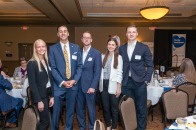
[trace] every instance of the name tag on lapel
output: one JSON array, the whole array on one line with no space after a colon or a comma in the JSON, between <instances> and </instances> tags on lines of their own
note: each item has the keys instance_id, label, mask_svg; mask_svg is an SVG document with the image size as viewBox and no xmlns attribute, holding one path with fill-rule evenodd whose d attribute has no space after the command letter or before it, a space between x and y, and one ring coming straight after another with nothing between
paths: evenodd
<instances>
[{"instance_id":1,"label":"name tag on lapel","mask_svg":"<svg viewBox=\"0 0 196 130\"><path fill-rule=\"evenodd\" d=\"M92 61L92 59L94 58L90 57L89 56L88 61Z\"/></svg>"},{"instance_id":2,"label":"name tag on lapel","mask_svg":"<svg viewBox=\"0 0 196 130\"><path fill-rule=\"evenodd\" d=\"M72 55L72 59L75 60L77 60L77 56L76 55Z\"/></svg>"},{"instance_id":3,"label":"name tag on lapel","mask_svg":"<svg viewBox=\"0 0 196 130\"><path fill-rule=\"evenodd\" d=\"M135 55L135 59L137 60L141 60L141 56L139 55Z\"/></svg>"}]
</instances>

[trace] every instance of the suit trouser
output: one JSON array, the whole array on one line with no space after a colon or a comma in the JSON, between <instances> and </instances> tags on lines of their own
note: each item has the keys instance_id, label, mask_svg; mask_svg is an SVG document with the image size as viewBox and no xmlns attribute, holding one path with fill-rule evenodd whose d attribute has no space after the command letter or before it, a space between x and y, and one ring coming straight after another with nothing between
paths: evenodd
<instances>
[{"instance_id":1,"label":"suit trouser","mask_svg":"<svg viewBox=\"0 0 196 130\"><path fill-rule=\"evenodd\" d=\"M88 125L89 129L89 130L93 130L94 126L94 123L96 119L96 106L95 102L96 98L96 93L92 94L90 94L82 92L82 90L79 90L77 98L76 109L77 116L80 129L81 130L85 130L86 128L86 105L87 103L88 110L89 126Z\"/></svg>"},{"instance_id":2,"label":"suit trouser","mask_svg":"<svg viewBox=\"0 0 196 130\"><path fill-rule=\"evenodd\" d=\"M119 98L117 98L115 94L109 94L108 91L109 80L103 80L103 91L101 92L101 96L103 108L104 116L106 124L107 127L112 126L112 129L116 129L117 128L118 118L118 108Z\"/></svg>"},{"instance_id":3,"label":"suit trouser","mask_svg":"<svg viewBox=\"0 0 196 130\"><path fill-rule=\"evenodd\" d=\"M137 119L138 125L138 130L145 130L146 126L147 118L147 90L145 82L135 82L130 76L129 78L126 86L122 86L122 93L123 95L127 95L133 98L136 106Z\"/></svg>"},{"instance_id":4,"label":"suit trouser","mask_svg":"<svg viewBox=\"0 0 196 130\"><path fill-rule=\"evenodd\" d=\"M46 99L42 99L43 105L44 103L44 107L43 111L40 112L38 109L38 111L40 119L40 122L38 126L38 130L47 130L49 126L50 121L50 117L48 105L48 98L44 98ZM38 104L36 104L37 109L38 108Z\"/></svg>"},{"instance_id":5,"label":"suit trouser","mask_svg":"<svg viewBox=\"0 0 196 130\"><path fill-rule=\"evenodd\" d=\"M51 130L58 130L59 128L59 122L61 113L62 105L62 104L66 97L66 121L65 130L73 130L74 113L75 109L76 98L77 96L78 90L67 89L66 91L61 93L62 94L58 96L54 96L54 101L52 117L52 123Z\"/></svg>"},{"instance_id":6,"label":"suit trouser","mask_svg":"<svg viewBox=\"0 0 196 130\"><path fill-rule=\"evenodd\" d=\"M18 104L16 105L14 109L17 111L13 111L10 113L6 122L11 123L12 123L16 122L17 118L16 120L16 116L19 117L19 114L23 104L23 100L19 98L15 98L18 100ZM16 114L16 112L17 112L17 113Z\"/></svg>"}]
</instances>

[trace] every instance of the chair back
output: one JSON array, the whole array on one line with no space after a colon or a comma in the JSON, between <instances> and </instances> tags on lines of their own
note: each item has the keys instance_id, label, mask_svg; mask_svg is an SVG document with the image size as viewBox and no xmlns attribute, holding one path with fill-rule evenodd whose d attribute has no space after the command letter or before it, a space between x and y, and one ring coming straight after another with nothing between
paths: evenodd
<instances>
[{"instance_id":1,"label":"chair back","mask_svg":"<svg viewBox=\"0 0 196 130\"><path fill-rule=\"evenodd\" d=\"M94 129L92 130L105 130L105 127L103 122L99 119L97 119L94 124Z\"/></svg>"},{"instance_id":2,"label":"chair back","mask_svg":"<svg viewBox=\"0 0 196 130\"><path fill-rule=\"evenodd\" d=\"M26 92L27 90L27 96L28 100L27 105L30 106L28 105L33 105L33 103L31 93L30 87L27 87Z\"/></svg>"},{"instance_id":3,"label":"chair back","mask_svg":"<svg viewBox=\"0 0 196 130\"><path fill-rule=\"evenodd\" d=\"M123 124L123 129L126 130L133 130L137 128L137 123L136 112L134 100L130 97L126 95L124 95L121 99L119 103L119 107L121 119Z\"/></svg>"},{"instance_id":4,"label":"chair back","mask_svg":"<svg viewBox=\"0 0 196 130\"><path fill-rule=\"evenodd\" d=\"M165 127L166 119L173 119L173 120L177 118L178 117L186 117L188 114L188 94L184 91L181 90L177 91L176 91L177 89L175 88L173 89L172 89L163 93L162 95L162 99L164 110L164 125Z\"/></svg>"},{"instance_id":5,"label":"chair back","mask_svg":"<svg viewBox=\"0 0 196 130\"><path fill-rule=\"evenodd\" d=\"M23 117L22 126L21 130L37 130L37 126L38 126L40 120L37 108L35 106L31 105L29 106L25 109Z\"/></svg>"},{"instance_id":6,"label":"chair back","mask_svg":"<svg viewBox=\"0 0 196 130\"><path fill-rule=\"evenodd\" d=\"M177 85L177 89L182 90L188 93L189 97L188 107L188 111L189 113L193 113L195 103L196 93L196 84L194 84L190 82L186 82L182 84L178 86Z\"/></svg>"}]
</instances>

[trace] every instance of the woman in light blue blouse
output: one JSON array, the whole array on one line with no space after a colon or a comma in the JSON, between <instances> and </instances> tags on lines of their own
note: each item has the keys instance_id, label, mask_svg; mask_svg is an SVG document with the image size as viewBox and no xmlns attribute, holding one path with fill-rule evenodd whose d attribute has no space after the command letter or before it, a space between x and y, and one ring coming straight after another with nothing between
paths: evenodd
<instances>
[{"instance_id":1,"label":"woman in light blue blouse","mask_svg":"<svg viewBox=\"0 0 196 130\"><path fill-rule=\"evenodd\" d=\"M102 71L100 81L100 86L101 98L103 107L105 122L106 122L107 130L114 130L117 128L118 118L118 108L119 96L121 93L121 87L122 75L122 71L123 63L122 58L118 53L118 47L117 42L115 38L112 38L108 40L108 41L106 53L103 55L102 56Z\"/></svg>"}]
</instances>

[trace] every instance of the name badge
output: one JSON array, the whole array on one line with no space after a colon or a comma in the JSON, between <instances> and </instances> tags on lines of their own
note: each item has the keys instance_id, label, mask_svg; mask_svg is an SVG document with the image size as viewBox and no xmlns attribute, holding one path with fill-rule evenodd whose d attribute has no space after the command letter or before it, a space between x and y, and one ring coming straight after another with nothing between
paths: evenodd
<instances>
[{"instance_id":1,"label":"name badge","mask_svg":"<svg viewBox=\"0 0 196 130\"><path fill-rule=\"evenodd\" d=\"M76 55L72 55L72 59L75 60L77 60L77 56Z\"/></svg>"},{"instance_id":2,"label":"name badge","mask_svg":"<svg viewBox=\"0 0 196 130\"><path fill-rule=\"evenodd\" d=\"M140 60L141 60L141 56L139 55L135 55L135 59Z\"/></svg>"},{"instance_id":3,"label":"name badge","mask_svg":"<svg viewBox=\"0 0 196 130\"><path fill-rule=\"evenodd\" d=\"M92 61L92 57L90 57L89 56L88 61Z\"/></svg>"}]
</instances>

